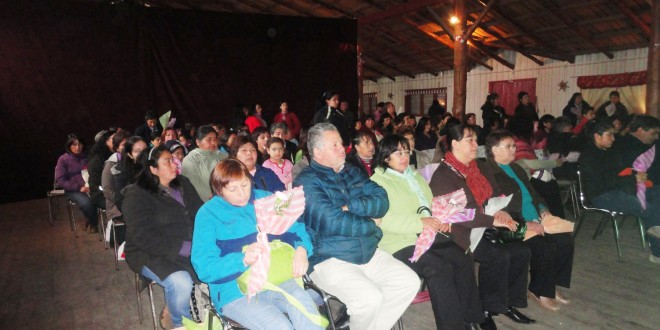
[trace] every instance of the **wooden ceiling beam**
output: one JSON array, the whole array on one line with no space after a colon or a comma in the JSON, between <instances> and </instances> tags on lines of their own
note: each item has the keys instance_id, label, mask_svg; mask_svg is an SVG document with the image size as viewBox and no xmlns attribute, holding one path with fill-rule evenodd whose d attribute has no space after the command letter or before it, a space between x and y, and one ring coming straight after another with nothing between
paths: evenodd
<instances>
[{"instance_id":1,"label":"wooden ceiling beam","mask_svg":"<svg viewBox=\"0 0 660 330\"><path fill-rule=\"evenodd\" d=\"M409 19L404 17L403 20L404 22L414 28L423 33L430 38L450 48L450 49L454 49L453 42L445 40L437 35L429 31L427 31L420 27L414 22ZM467 54L470 59L487 68L491 71L493 70L493 67L487 64L477 57L471 54Z\"/></svg>"},{"instance_id":2,"label":"wooden ceiling beam","mask_svg":"<svg viewBox=\"0 0 660 330\"><path fill-rule=\"evenodd\" d=\"M370 54L365 54L364 52L361 56L370 58L374 62L393 71L400 73L402 75L404 75L413 79L415 79L414 75L408 72L406 72L383 61Z\"/></svg>"},{"instance_id":3,"label":"wooden ceiling beam","mask_svg":"<svg viewBox=\"0 0 660 330\"><path fill-rule=\"evenodd\" d=\"M314 16L314 15L306 10L293 5L289 2L284 0L267 0L276 4L277 5L281 6L298 13L302 16Z\"/></svg>"},{"instance_id":4,"label":"wooden ceiling beam","mask_svg":"<svg viewBox=\"0 0 660 330\"><path fill-rule=\"evenodd\" d=\"M364 68L377 74L381 76L384 76L388 78L393 81L397 81L396 80L395 78L380 71L366 64L363 64L363 68Z\"/></svg>"},{"instance_id":5,"label":"wooden ceiling beam","mask_svg":"<svg viewBox=\"0 0 660 330\"><path fill-rule=\"evenodd\" d=\"M401 16L407 13L429 5L435 5L447 2L447 0L414 0L412 1L406 2L399 5L391 6L384 10L377 12L373 14L363 16L358 18L358 25L366 25L388 18L396 16Z\"/></svg>"},{"instance_id":6,"label":"wooden ceiling beam","mask_svg":"<svg viewBox=\"0 0 660 330\"><path fill-rule=\"evenodd\" d=\"M412 58L411 56L404 53L398 50L403 47L395 47L399 45L386 44L388 51L392 53L396 57L400 59L403 58L407 63L411 63L417 67L421 69L421 71L428 73L434 76L438 76L438 70L432 69L425 65L421 63L417 60ZM398 43L398 40L392 38L394 43ZM390 37L389 34L385 36Z\"/></svg>"},{"instance_id":7,"label":"wooden ceiling beam","mask_svg":"<svg viewBox=\"0 0 660 330\"><path fill-rule=\"evenodd\" d=\"M623 2L619 1L617 3L618 8L631 20L634 25L640 28L643 32L643 34L647 41L651 39L652 32L651 28L636 14L627 6Z\"/></svg>"},{"instance_id":8,"label":"wooden ceiling beam","mask_svg":"<svg viewBox=\"0 0 660 330\"><path fill-rule=\"evenodd\" d=\"M343 9L325 2L320 0L307 0L307 1L325 8L340 14L345 17L350 18L355 18L355 15L344 10Z\"/></svg>"},{"instance_id":9,"label":"wooden ceiling beam","mask_svg":"<svg viewBox=\"0 0 660 330\"><path fill-rule=\"evenodd\" d=\"M493 7L490 12L496 19L505 24L509 26L513 31L526 36L532 39L535 43L540 45L544 48L549 49L561 49L551 42L544 40L537 35L529 29L526 28L519 23L515 20L508 17L502 14ZM549 57L551 58L570 62L571 55L562 55L558 57ZM480 0L476 0L484 7L487 5ZM535 53L542 56L544 56L539 53Z\"/></svg>"},{"instance_id":10,"label":"wooden ceiling beam","mask_svg":"<svg viewBox=\"0 0 660 330\"><path fill-rule=\"evenodd\" d=\"M507 46L511 49L519 53L541 66L543 66L544 62L535 57L527 51L521 47L510 42L499 33L487 27L482 24L480 27L482 30L500 40L503 44Z\"/></svg>"},{"instance_id":11,"label":"wooden ceiling beam","mask_svg":"<svg viewBox=\"0 0 660 330\"><path fill-rule=\"evenodd\" d=\"M386 9L387 7L375 1L371 0L361 0L364 2L373 7L377 8L381 10Z\"/></svg>"},{"instance_id":12,"label":"wooden ceiling beam","mask_svg":"<svg viewBox=\"0 0 660 330\"><path fill-rule=\"evenodd\" d=\"M391 30L385 32L388 36L394 39L408 48L411 48L421 53L425 54L435 60L441 63L449 68L453 68L453 62L444 59L422 48L413 42L402 37L397 34Z\"/></svg>"},{"instance_id":13,"label":"wooden ceiling beam","mask_svg":"<svg viewBox=\"0 0 660 330\"><path fill-rule=\"evenodd\" d=\"M475 40L469 40L467 45L471 45L484 54L498 62L512 70L516 69L515 68L515 65L511 63L494 52L488 49L486 46L479 42Z\"/></svg>"},{"instance_id":14,"label":"wooden ceiling beam","mask_svg":"<svg viewBox=\"0 0 660 330\"><path fill-rule=\"evenodd\" d=\"M490 0L477 19L470 27L461 37L461 42L464 42L468 40L486 15L492 7L496 0Z\"/></svg>"},{"instance_id":15,"label":"wooden ceiling beam","mask_svg":"<svg viewBox=\"0 0 660 330\"><path fill-rule=\"evenodd\" d=\"M585 42L589 44L594 48L606 55L610 59L614 58L614 55L608 50L604 48L599 46L593 42L591 34L583 29L583 28L575 25L572 19L562 12L561 8L560 8L554 3L550 1L545 0L541 0L540 3L551 11L551 13L566 25L572 28L579 36L583 38Z\"/></svg>"},{"instance_id":16,"label":"wooden ceiling beam","mask_svg":"<svg viewBox=\"0 0 660 330\"><path fill-rule=\"evenodd\" d=\"M622 14L614 14L614 15L602 17L599 17L587 20L581 20L574 22L571 26L564 24L559 24L550 26L536 30L537 33L542 33L569 29L572 31L578 27L611 21L624 19L626 16Z\"/></svg>"},{"instance_id":17,"label":"wooden ceiling beam","mask_svg":"<svg viewBox=\"0 0 660 330\"><path fill-rule=\"evenodd\" d=\"M430 5L426 7L427 10L433 17L435 21L441 28L449 37L452 41L454 40L454 36L452 31L450 27L447 25L446 21L441 18Z\"/></svg>"}]
</instances>

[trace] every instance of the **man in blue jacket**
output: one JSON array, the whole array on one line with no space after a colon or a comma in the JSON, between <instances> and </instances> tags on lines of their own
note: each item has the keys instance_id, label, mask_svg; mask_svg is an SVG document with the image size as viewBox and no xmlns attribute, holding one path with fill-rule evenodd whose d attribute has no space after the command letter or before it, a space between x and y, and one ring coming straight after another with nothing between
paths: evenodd
<instances>
[{"instance_id":1,"label":"man in blue jacket","mask_svg":"<svg viewBox=\"0 0 660 330\"><path fill-rule=\"evenodd\" d=\"M371 180L356 167L345 163L345 150L338 130L330 123L319 123L308 131L308 147L312 161L294 181L294 186L303 186L306 198L306 205L303 218L313 243L314 254L310 259L310 276L319 287L336 296L346 304L350 317L351 329L390 329L405 311L419 289L419 277L406 266L384 251L377 249L377 245L383 234L379 227L380 219L388 210L389 204L386 191Z\"/></svg>"}]
</instances>

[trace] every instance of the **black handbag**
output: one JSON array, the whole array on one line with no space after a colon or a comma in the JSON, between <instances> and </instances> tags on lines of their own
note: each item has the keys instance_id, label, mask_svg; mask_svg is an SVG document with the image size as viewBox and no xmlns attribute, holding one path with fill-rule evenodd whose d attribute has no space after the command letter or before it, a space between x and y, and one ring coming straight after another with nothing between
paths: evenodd
<instances>
[{"instance_id":1,"label":"black handbag","mask_svg":"<svg viewBox=\"0 0 660 330\"><path fill-rule=\"evenodd\" d=\"M520 215L519 213L511 213L512 218L518 223L518 227L515 231L511 231L506 228L497 228L499 227L487 228L484 232L483 237L495 244L502 244L510 242L523 241L527 229L526 222Z\"/></svg>"}]
</instances>

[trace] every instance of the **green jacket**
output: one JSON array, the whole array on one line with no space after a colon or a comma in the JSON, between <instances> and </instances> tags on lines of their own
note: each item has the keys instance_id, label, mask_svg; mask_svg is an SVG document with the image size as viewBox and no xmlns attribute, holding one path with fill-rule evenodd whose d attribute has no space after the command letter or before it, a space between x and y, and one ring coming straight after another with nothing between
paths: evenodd
<instances>
[{"instance_id":1,"label":"green jacket","mask_svg":"<svg viewBox=\"0 0 660 330\"><path fill-rule=\"evenodd\" d=\"M189 179L196 190L199 196L204 202L208 201L211 197L210 176L216 164L227 157L227 154L217 151L209 151L196 148L189 153L184 159L182 165L182 175L186 176Z\"/></svg>"},{"instance_id":2,"label":"green jacket","mask_svg":"<svg viewBox=\"0 0 660 330\"><path fill-rule=\"evenodd\" d=\"M390 206L387 212L382 218L381 228L383 232L383 236L378 246L382 249L392 254L404 248L416 244L417 236L423 229L421 218L430 216L426 211L421 214L417 214L417 210L421 205L416 192L411 189L405 178L398 176L379 167L371 177L371 180L375 182L385 189L387 193ZM428 185L423 178L418 172L413 170L415 179L422 190L429 203L429 209L432 199L432 193Z\"/></svg>"}]
</instances>

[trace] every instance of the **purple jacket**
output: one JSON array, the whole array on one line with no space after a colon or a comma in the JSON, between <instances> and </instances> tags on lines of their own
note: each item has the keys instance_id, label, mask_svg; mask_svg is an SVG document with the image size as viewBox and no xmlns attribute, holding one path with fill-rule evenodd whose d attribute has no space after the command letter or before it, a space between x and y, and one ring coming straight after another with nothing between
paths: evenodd
<instances>
[{"instance_id":1,"label":"purple jacket","mask_svg":"<svg viewBox=\"0 0 660 330\"><path fill-rule=\"evenodd\" d=\"M67 191L79 191L85 184L81 172L87 165L87 158L83 155L77 156L70 153L65 153L58 158L57 164L55 170L55 181L58 187Z\"/></svg>"}]
</instances>

